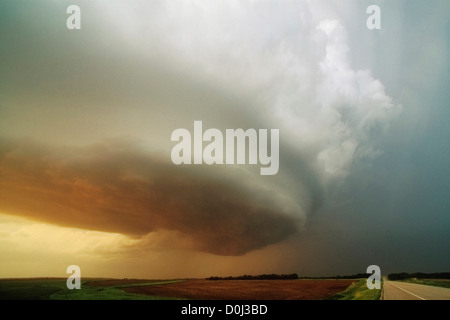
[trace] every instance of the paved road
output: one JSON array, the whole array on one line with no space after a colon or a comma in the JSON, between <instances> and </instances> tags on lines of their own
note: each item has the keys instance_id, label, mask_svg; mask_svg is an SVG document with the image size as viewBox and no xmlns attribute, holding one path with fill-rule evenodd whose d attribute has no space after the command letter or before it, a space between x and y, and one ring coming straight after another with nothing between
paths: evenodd
<instances>
[{"instance_id":1,"label":"paved road","mask_svg":"<svg viewBox=\"0 0 450 320\"><path fill-rule=\"evenodd\" d=\"M384 300L450 300L450 289L446 288L424 285L392 281L388 281L384 280Z\"/></svg>"}]
</instances>

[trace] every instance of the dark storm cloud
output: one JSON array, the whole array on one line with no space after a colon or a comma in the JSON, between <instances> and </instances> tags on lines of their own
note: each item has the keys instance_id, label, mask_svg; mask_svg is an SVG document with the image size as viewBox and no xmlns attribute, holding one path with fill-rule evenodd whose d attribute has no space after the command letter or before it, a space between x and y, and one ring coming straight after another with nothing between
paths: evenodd
<instances>
[{"instance_id":1,"label":"dark storm cloud","mask_svg":"<svg viewBox=\"0 0 450 320\"><path fill-rule=\"evenodd\" d=\"M10 1L0 8L0 137L31 137L46 146L14 141L0 141L0 210L61 225L143 236L155 230L173 230L193 238L196 249L224 255L239 254L287 239L309 222L298 241L288 244L296 253L287 255L303 273L317 275L360 272L369 264L378 263L384 271L442 271L449 267L448 242L449 139L448 84L449 36L448 1L399 1L383 4L383 30L370 32L365 26L368 1L286 1L274 5L273 1L231 3L227 1L176 3L168 1L100 1L82 2L83 30L70 33L65 27L67 2L39 1ZM172 130L183 127L191 130L194 120L203 120L205 128L280 128L280 172L269 180L250 174L238 176L233 169L223 172L216 168L177 167L167 162ZM129 136L143 142L145 149L129 143L104 143L82 148L62 148L54 146L84 145L118 136ZM267 258L285 266L287 260ZM168 235L169 241L187 239ZM347 20L334 9L348 13Z\"/></svg>"},{"instance_id":2,"label":"dark storm cloud","mask_svg":"<svg viewBox=\"0 0 450 320\"><path fill-rule=\"evenodd\" d=\"M107 142L81 149L51 149L29 142L14 143L3 141L0 148L1 176L0 191L2 212L26 216L59 225L141 236L160 229L174 230L186 234L194 240L199 250L222 255L237 255L281 241L296 233L299 220L278 211L275 205L268 206L250 191L243 188L238 183L230 184L225 181L197 174L147 155L129 142Z\"/></svg>"}]
</instances>

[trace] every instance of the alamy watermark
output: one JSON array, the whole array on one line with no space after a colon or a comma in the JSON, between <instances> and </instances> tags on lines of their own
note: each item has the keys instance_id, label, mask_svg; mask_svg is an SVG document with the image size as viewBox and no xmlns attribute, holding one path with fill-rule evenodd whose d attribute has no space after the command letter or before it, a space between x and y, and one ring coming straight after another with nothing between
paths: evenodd
<instances>
[{"instance_id":1,"label":"alamy watermark","mask_svg":"<svg viewBox=\"0 0 450 320\"><path fill-rule=\"evenodd\" d=\"M67 29L72 30L81 30L81 8L77 5L71 5L67 7L66 12L69 15L66 20L66 25ZM377 5L371 5L366 9L366 13L371 15L367 18L366 24L367 28L371 30L381 30L381 8Z\"/></svg>"},{"instance_id":2,"label":"alamy watermark","mask_svg":"<svg viewBox=\"0 0 450 320\"><path fill-rule=\"evenodd\" d=\"M366 273L371 273L372 275L368 277L366 284L368 289L372 290L375 289L381 289L381 270L379 266L375 265L370 265L367 269Z\"/></svg>"},{"instance_id":3,"label":"alamy watermark","mask_svg":"<svg viewBox=\"0 0 450 320\"><path fill-rule=\"evenodd\" d=\"M71 274L68 278L66 282L66 284L67 288L71 290L76 289L81 289L81 270L79 266L77 265L71 265L67 267L66 273Z\"/></svg>"},{"instance_id":4,"label":"alamy watermark","mask_svg":"<svg viewBox=\"0 0 450 320\"><path fill-rule=\"evenodd\" d=\"M268 129L248 129L245 131L242 129L226 129L224 134L219 129L211 128L203 132L203 121L194 121L193 136L188 129L181 128L174 130L171 136L171 141L178 142L173 148L171 154L171 160L176 165L189 165L193 164L197 165L204 164L211 165L215 164L220 165L247 164L254 165L261 164L260 175L277 175L279 168L279 129L270 129L270 142L268 135Z\"/></svg>"},{"instance_id":5,"label":"alamy watermark","mask_svg":"<svg viewBox=\"0 0 450 320\"><path fill-rule=\"evenodd\" d=\"M380 30L381 28L381 10L379 6L375 5L372 5L367 8L366 12L367 14L371 14L368 18L366 22L366 25L369 30L375 30L373 29Z\"/></svg>"},{"instance_id":6,"label":"alamy watermark","mask_svg":"<svg viewBox=\"0 0 450 320\"><path fill-rule=\"evenodd\" d=\"M66 23L66 25L67 29L72 30L80 30L81 28L81 10L79 6L77 5L71 5L66 9L66 13L71 15L67 18Z\"/></svg>"}]
</instances>

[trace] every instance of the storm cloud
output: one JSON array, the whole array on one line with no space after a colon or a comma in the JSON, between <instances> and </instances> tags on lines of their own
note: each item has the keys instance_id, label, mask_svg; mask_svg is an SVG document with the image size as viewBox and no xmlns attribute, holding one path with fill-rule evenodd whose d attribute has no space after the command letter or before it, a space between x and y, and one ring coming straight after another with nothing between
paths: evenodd
<instances>
[{"instance_id":1,"label":"storm cloud","mask_svg":"<svg viewBox=\"0 0 450 320\"><path fill-rule=\"evenodd\" d=\"M5 139L0 142L2 153L1 210L61 225L141 236L160 229L177 231L191 238L197 250L223 255L238 255L285 240L304 229L309 216L321 208L328 197L327 190L330 184L344 180L355 161L371 158L378 153L377 138L401 110L386 93L383 84L367 70L355 70L350 62L347 31L338 19L321 17L319 8L307 1L287 1L275 7L272 1L212 2L172 4L166 1L98 2L94 5L83 1L83 26L79 33L71 33L50 20L41 23L43 30L58 30L46 37L30 26L22 25L12 47L4 52L5 70L10 76L4 83L3 131ZM191 129L194 120L202 120L206 128L280 129L280 171L275 177L263 178L252 166L230 167L177 167L169 161L171 131L180 127ZM12 48L20 48L25 52L31 51L30 34L34 34L35 56L26 60L26 67ZM38 18L47 13L46 8L57 15L56 7L45 4L33 9L21 8ZM34 137L26 143L23 137Z\"/></svg>"},{"instance_id":2,"label":"storm cloud","mask_svg":"<svg viewBox=\"0 0 450 320\"><path fill-rule=\"evenodd\" d=\"M185 263L190 265L189 274L209 275L215 267L225 274L255 272L282 271L315 274L363 272L362 266L377 263L389 266L433 265L432 253L421 258L411 246L439 253L439 266L448 266L448 220L448 107L448 1L437 0L433 6L424 1L377 1L382 10L382 30L366 29L367 7L373 1L307 0L215 1L78 1L82 14L82 30L72 31L65 28L67 1L3 1L0 16L0 209L4 221L48 222L7 243L26 243L27 233L47 244L54 240L42 230L59 230L71 240L88 230L105 231L100 237L117 248L89 250L97 234L78 247L79 251L119 253L121 257L136 258L134 271L144 275L185 276ZM259 166L176 166L170 161L171 133L178 128L192 130L194 121L203 121L203 129L280 129L280 170L276 176L260 177ZM15 238L22 222L12 229L5 223L1 239ZM124 258L116 275L128 277L128 261ZM7 274L12 274L19 263L12 259ZM8 248L10 257L23 258ZM152 259L152 271L143 271L151 264L146 260ZM174 274L168 266L180 268ZM29 265L21 264L26 275Z\"/></svg>"},{"instance_id":3,"label":"storm cloud","mask_svg":"<svg viewBox=\"0 0 450 320\"><path fill-rule=\"evenodd\" d=\"M141 236L161 229L177 231L191 238L194 242L197 250L223 255L237 255L282 241L298 231L303 219L294 212L282 212L283 206L268 191L244 189L244 184L231 183L213 176L206 176L178 167L145 154L129 142L109 142L83 148L54 151L31 142L7 143L2 140L0 158L2 166L0 189L2 197L0 211L7 213L15 213L58 225Z\"/></svg>"}]
</instances>

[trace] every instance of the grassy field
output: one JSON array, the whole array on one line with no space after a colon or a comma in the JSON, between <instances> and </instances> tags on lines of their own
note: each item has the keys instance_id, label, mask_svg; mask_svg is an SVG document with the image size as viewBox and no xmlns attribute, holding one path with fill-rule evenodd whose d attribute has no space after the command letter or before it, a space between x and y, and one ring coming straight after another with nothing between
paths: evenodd
<instances>
[{"instance_id":1,"label":"grassy field","mask_svg":"<svg viewBox=\"0 0 450 320\"><path fill-rule=\"evenodd\" d=\"M441 287L450 288L450 280L444 279L424 279L413 278L404 280L402 281L404 282L419 284L428 285Z\"/></svg>"},{"instance_id":2,"label":"grassy field","mask_svg":"<svg viewBox=\"0 0 450 320\"><path fill-rule=\"evenodd\" d=\"M132 281L127 283L119 282L115 284L107 283L103 280L87 280L83 281L80 290L69 290L66 286L66 279L43 278L41 279L22 279L0 280L0 300L152 300L169 299L166 297L155 296L138 294L124 291L123 287L160 285L167 283L173 283L177 280L165 281Z\"/></svg>"},{"instance_id":3,"label":"grassy field","mask_svg":"<svg viewBox=\"0 0 450 320\"><path fill-rule=\"evenodd\" d=\"M381 296L381 290L375 290L377 289L372 290L368 289L366 283L367 279L360 279L362 280L357 280L350 286L345 290L337 294L330 298L330 300L380 300Z\"/></svg>"},{"instance_id":4,"label":"grassy field","mask_svg":"<svg viewBox=\"0 0 450 320\"><path fill-rule=\"evenodd\" d=\"M220 281L202 280L160 280L110 279L85 279L82 283L80 290L69 290L66 286L66 279L56 278L40 278L38 279L6 279L0 280L0 300L125 300L197 299L214 300L317 300L326 299L346 289L355 280L253 280L249 281L243 280Z\"/></svg>"}]
</instances>

